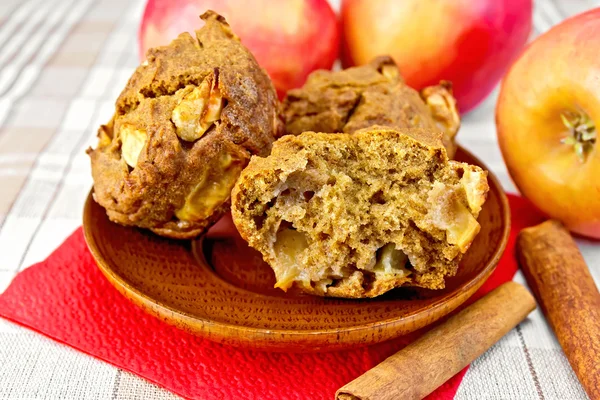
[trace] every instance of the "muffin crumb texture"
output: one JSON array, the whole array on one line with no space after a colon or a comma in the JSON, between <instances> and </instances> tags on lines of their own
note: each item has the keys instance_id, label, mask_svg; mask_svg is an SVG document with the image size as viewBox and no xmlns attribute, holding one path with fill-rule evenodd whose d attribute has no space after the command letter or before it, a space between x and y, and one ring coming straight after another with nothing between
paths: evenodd
<instances>
[{"instance_id":1,"label":"muffin crumb texture","mask_svg":"<svg viewBox=\"0 0 600 400\"><path fill-rule=\"evenodd\" d=\"M242 173L232 193L232 214L237 228L250 245L260 251L275 273L278 287L285 290L295 285L306 292L324 296L356 298L378 296L395 287L410 286L439 289L444 287L444 278L455 274L460 260L479 231L477 218L488 192L487 172L476 166L449 160L440 138L423 130L406 129L401 132L384 128L370 128L351 134L331 134L307 132L297 136L285 136L274 144L271 155L265 158L253 157L248 166Z\"/></svg>"}]
</instances>

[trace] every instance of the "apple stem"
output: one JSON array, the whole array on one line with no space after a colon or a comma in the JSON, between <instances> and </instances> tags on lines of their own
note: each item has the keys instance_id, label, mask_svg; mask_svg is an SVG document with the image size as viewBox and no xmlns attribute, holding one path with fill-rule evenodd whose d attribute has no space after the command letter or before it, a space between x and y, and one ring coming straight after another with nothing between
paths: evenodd
<instances>
[{"instance_id":1,"label":"apple stem","mask_svg":"<svg viewBox=\"0 0 600 400\"><path fill-rule=\"evenodd\" d=\"M578 112L566 111L560 115L562 122L568 130L568 136L562 138L560 142L573 147L581 162L585 163L588 153L593 149L597 135L594 123L585 112Z\"/></svg>"}]
</instances>

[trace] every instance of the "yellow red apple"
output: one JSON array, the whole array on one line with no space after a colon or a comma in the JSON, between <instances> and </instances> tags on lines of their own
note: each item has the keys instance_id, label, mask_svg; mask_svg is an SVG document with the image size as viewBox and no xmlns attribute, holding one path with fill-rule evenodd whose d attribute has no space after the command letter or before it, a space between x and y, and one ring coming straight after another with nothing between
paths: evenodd
<instances>
[{"instance_id":1,"label":"yellow red apple","mask_svg":"<svg viewBox=\"0 0 600 400\"><path fill-rule=\"evenodd\" d=\"M342 62L345 67L364 64L380 54L389 54L394 58L408 84L418 89L437 84L441 79L453 82L454 93L461 111L466 112L480 102L493 88L500 79L508 66L519 54L531 30L532 0L342 0Z\"/></svg>"},{"instance_id":2,"label":"yellow red apple","mask_svg":"<svg viewBox=\"0 0 600 400\"><path fill-rule=\"evenodd\" d=\"M169 44L179 33L186 31L192 32L200 28L203 23L198 16L208 9L212 9L225 17L233 30L253 54L261 66L267 70L281 98L288 90L302 85L310 73L316 69L330 69L338 55L340 31L336 15L326 0L252 0L248 1L232 0L148 0L139 32L140 57L143 59L148 48Z\"/></svg>"},{"instance_id":3,"label":"yellow red apple","mask_svg":"<svg viewBox=\"0 0 600 400\"><path fill-rule=\"evenodd\" d=\"M521 192L546 214L561 221L574 232L600 239L600 152L598 148L597 129L600 119L600 8L567 20L536 39L510 69L502 84L496 111L497 132L500 146L511 177Z\"/></svg>"}]
</instances>

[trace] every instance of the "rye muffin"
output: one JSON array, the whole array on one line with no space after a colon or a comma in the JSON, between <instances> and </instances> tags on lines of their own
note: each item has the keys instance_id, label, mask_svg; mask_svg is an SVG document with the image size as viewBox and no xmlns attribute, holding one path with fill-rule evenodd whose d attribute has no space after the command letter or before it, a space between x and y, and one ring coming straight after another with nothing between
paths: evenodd
<instances>
[{"instance_id":1,"label":"rye muffin","mask_svg":"<svg viewBox=\"0 0 600 400\"><path fill-rule=\"evenodd\" d=\"M375 59L369 64L338 71L319 70L312 73L302 88L290 90L283 102L283 116L287 133L297 135L307 131L334 133L350 133L373 126L384 126L396 129L417 128L441 132L444 145L451 159L457 149L454 140L460 125L460 119L450 82L442 82L438 85L428 87L418 92L404 83L397 66L390 56L382 56Z\"/></svg>"},{"instance_id":2,"label":"rye muffin","mask_svg":"<svg viewBox=\"0 0 600 400\"><path fill-rule=\"evenodd\" d=\"M94 183L94 198L106 211L109 218L116 223L150 229L159 235L184 239L197 237L229 210L231 189L252 155L268 155L273 141L281 132L276 93L268 76L232 31L223 17L209 10L201 17L206 23L194 36L184 32L169 45L148 50L146 60L135 71L117 100L114 114L109 123L99 128L97 149L89 149Z\"/></svg>"},{"instance_id":3,"label":"rye muffin","mask_svg":"<svg viewBox=\"0 0 600 400\"><path fill-rule=\"evenodd\" d=\"M275 272L278 287L285 290L294 285L304 291L315 295L354 298L378 296L395 287L416 286L432 289L444 288L444 278L455 274L462 255L466 252L480 228L477 218L488 192L487 172L476 166L449 160L439 134L412 128L397 130L379 127L373 127L350 134L334 134L307 132L296 136L288 135L276 141L269 157L253 157L232 191L232 213L234 222L242 237L259 252Z\"/></svg>"}]
</instances>

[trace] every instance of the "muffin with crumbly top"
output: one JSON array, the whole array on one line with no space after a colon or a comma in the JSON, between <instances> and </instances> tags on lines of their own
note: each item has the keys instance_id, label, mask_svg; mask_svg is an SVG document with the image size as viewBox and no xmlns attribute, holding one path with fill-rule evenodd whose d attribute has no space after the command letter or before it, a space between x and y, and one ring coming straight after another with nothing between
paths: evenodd
<instances>
[{"instance_id":1,"label":"muffin with crumbly top","mask_svg":"<svg viewBox=\"0 0 600 400\"><path fill-rule=\"evenodd\" d=\"M395 287L410 286L439 289L444 287L444 278L455 274L461 257L467 250L480 229L477 218L488 192L487 172L476 166L449 160L439 134L417 129L392 130L380 127L373 127L350 134L332 134L308 132L295 136L286 136L276 141L269 157L253 157L232 191L232 213L235 225L243 238L262 254L275 273L278 287L285 290L294 285L304 291L315 295L355 298L378 296Z\"/></svg>"},{"instance_id":2,"label":"muffin with crumbly top","mask_svg":"<svg viewBox=\"0 0 600 400\"><path fill-rule=\"evenodd\" d=\"M450 158L454 156L456 145L454 140L460 125L460 119L450 82L443 81L438 85L426 87L419 92L405 84L397 66L390 56L380 56L368 64L337 71L318 70L312 73L302 88L289 90L283 103L283 116L287 133L297 135L307 131L334 133L351 133L355 131L377 125L396 129L415 128L441 132L443 143Z\"/></svg>"},{"instance_id":3,"label":"muffin with crumbly top","mask_svg":"<svg viewBox=\"0 0 600 400\"><path fill-rule=\"evenodd\" d=\"M184 32L169 45L148 50L146 61L137 68L117 100L114 115L109 123L100 127L98 134L99 140L97 148L87 150L91 158L95 201L105 208L109 218L116 223L150 229L157 234L174 238L194 238L201 234L229 209L231 189L252 155L268 155L272 143L281 131L276 93L268 76L232 31L223 17L209 10L201 17L206 23L194 36Z\"/></svg>"}]
</instances>

